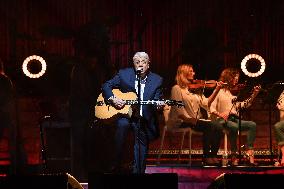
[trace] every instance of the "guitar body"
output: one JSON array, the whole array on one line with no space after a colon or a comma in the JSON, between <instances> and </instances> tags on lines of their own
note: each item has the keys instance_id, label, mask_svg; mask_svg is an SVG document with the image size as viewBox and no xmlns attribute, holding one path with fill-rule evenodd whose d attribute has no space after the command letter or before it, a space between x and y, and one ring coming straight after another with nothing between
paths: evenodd
<instances>
[{"instance_id":1,"label":"guitar body","mask_svg":"<svg viewBox=\"0 0 284 189\"><path fill-rule=\"evenodd\" d=\"M106 120L107 119L113 118L116 115L124 115L130 117L132 113L131 105L126 105L121 109L117 109L110 105L108 105L104 103L95 106L95 116L100 119ZM115 96L121 99L126 100L137 100L137 96L136 93L132 92L123 93L118 89L113 89L112 91ZM104 99L101 93L97 99L97 102L104 102Z\"/></svg>"},{"instance_id":2,"label":"guitar body","mask_svg":"<svg viewBox=\"0 0 284 189\"><path fill-rule=\"evenodd\" d=\"M136 105L138 104L137 97L136 93L132 92L123 93L118 89L113 89L112 91L114 95L115 96L125 101L126 102L125 106L121 109L117 109L111 105L105 104L102 94L100 94L97 100L95 108L95 115L98 119L105 120L113 120L109 118L115 118L118 114L119 116L123 115L129 117L131 117L133 112L132 111L131 105ZM182 101L168 100L149 100L145 101L140 101L141 105L153 105L157 104L161 105L162 104L166 104L172 106L174 105L179 107L184 105Z\"/></svg>"}]
</instances>

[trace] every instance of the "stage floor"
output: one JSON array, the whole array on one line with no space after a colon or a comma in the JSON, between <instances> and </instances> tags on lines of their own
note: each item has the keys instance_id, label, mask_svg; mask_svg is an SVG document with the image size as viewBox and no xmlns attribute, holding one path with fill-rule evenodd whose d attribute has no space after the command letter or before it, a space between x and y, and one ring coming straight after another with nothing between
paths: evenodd
<instances>
[{"instance_id":1,"label":"stage floor","mask_svg":"<svg viewBox=\"0 0 284 189\"><path fill-rule=\"evenodd\" d=\"M148 166L146 171L150 174L151 173L177 173L179 182L179 189L204 189L208 187L215 179L223 174L284 174L284 167L266 166L257 166L253 167L243 166L228 167L206 166L191 166L179 164L175 165L161 165L157 166L157 165Z\"/></svg>"},{"instance_id":2,"label":"stage floor","mask_svg":"<svg viewBox=\"0 0 284 189\"><path fill-rule=\"evenodd\" d=\"M243 166L228 167L206 166L190 166L187 164L171 164L167 165L165 164L163 165L148 165L146 170L146 174L157 174L176 173L178 176L178 189L206 189L214 184L215 189L223 189L223 187L216 187L216 181L220 182L220 178L223 179L225 175L237 176L235 180L239 185L232 188L247 188L251 189L251 185L247 182L254 183L252 188L264 188L260 186L264 182L268 184L270 188L282 188L277 184L283 182L278 179L280 174L284 179L284 167L266 166L257 166L253 167ZM88 183L82 183L83 189L88 189ZM243 176L241 180L237 180L239 175ZM274 177L276 176L278 180L276 183ZM161 180L157 180L157 182L164 182ZM256 176L261 176L260 179ZM249 177L253 175L253 178ZM159 189L159 187L156 188Z\"/></svg>"},{"instance_id":3,"label":"stage floor","mask_svg":"<svg viewBox=\"0 0 284 189\"><path fill-rule=\"evenodd\" d=\"M234 167L230 166L225 167L217 166L202 166L195 162L190 167L188 163L178 163L174 164L173 162L167 164L163 162L163 164L147 164L146 175L155 174L177 174L178 178L178 189L207 189L213 183L215 183L217 178L225 177L223 175L240 175L244 176L239 182L239 184L243 184L247 186L248 182L253 183L257 186L261 184L261 181L265 181L267 183L271 183L271 188L279 188L272 185L275 184L280 180L282 183L284 179L284 167L279 167L272 165L268 163L259 162L259 166L250 167L245 165L235 166ZM84 189L92 189L88 187L90 180L85 183L81 183ZM259 178L258 177L250 178L245 176L258 175L263 176ZM163 184L164 180L162 179L158 179L157 182ZM279 175L283 175L282 179L279 179ZM261 187L251 187L254 188L263 188ZM242 189L248 187L241 187ZM159 187L156 188L159 189Z\"/></svg>"}]
</instances>

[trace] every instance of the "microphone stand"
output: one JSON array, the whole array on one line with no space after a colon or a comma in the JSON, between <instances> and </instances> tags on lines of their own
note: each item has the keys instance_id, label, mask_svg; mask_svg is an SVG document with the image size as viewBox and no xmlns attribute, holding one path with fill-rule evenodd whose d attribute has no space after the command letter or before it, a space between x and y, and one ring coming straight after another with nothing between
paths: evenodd
<instances>
[{"instance_id":1,"label":"microphone stand","mask_svg":"<svg viewBox=\"0 0 284 189\"><path fill-rule=\"evenodd\" d=\"M139 134L140 136L141 124L141 117L140 113L141 109L141 71L139 70L137 70L137 78L138 82L137 86L138 90L137 93L138 97L137 102L138 100L138 119L137 126L138 126L137 130L137 134L136 139L138 142L138 159L136 163L137 165L137 169L138 169L137 171L140 175L141 173L141 145L140 147L141 143L141 140Z\"/></svg>"}]
</instances>

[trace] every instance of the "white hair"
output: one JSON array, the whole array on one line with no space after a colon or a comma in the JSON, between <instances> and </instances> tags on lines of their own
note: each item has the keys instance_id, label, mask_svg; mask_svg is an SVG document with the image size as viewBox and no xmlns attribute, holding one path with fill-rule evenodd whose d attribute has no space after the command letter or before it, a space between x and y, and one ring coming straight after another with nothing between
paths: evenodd
<instances>
[{"instance_id":1,"label":"white hair","mask_svg":"<svg viewBox=\"0 0 284 189\"><path fill-rule=\"evenodd\" d=\"M134 56L133 57L133 61L134 61L138 58L143 58L147 60L149 63L150 61L148 54L145 52L136 52Z\"/></svg>"}]
</instances>

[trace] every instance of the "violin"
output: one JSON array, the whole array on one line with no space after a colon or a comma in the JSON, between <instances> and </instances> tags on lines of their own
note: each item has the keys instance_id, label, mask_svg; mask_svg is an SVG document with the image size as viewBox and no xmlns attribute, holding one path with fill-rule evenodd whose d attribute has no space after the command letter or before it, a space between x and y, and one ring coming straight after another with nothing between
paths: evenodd
<instances>
[{"instance_id":1,"label":"violin","mask_svg":"<svg viewBox=\"0 0 284 189\"><path fill-rule=\"evenodd\" d=\"M261 89L261 86L260 85L256 86L253 86L255 87L245 84L238 84L230 88L229 89L232 94L235 95L239 94L242 90L247 89L245 90L251 90L251 86L252 87L254 88L252 89L259 88L257 89L265 92L267 90ZM249 91L247 92L250 93Z\"/></svg>"},{"instance_id":2,"label":"violin","mask_svg":"<svg viewBox=\"0 0 284 189\"><path fill-rule=\"evenodd\" d=\"M247 84L238 84L234 86L230 88L229 87L230 92L234 95L239 93L239 92L247 87Z\"/></svg>"},{"instance_id":3,"label":"violin","mask_svg":"<svg viewBox=\"0 0 284 189\"><path fill-rule=\"evenodd\" d=\"M188 87L191 91L191 89L195 90L194 89L212 88L216 87L216 83L218 83L214 80L207 80L209 81L203 80L191 80L191 82L189 85L188 83Z\"/></svg>"}]
</instances>

